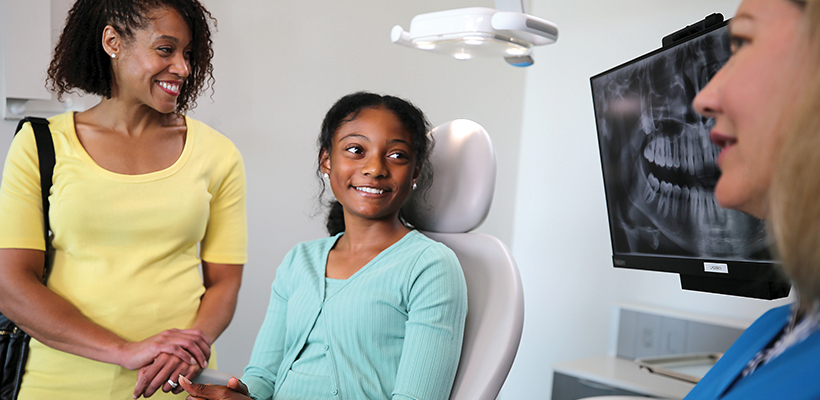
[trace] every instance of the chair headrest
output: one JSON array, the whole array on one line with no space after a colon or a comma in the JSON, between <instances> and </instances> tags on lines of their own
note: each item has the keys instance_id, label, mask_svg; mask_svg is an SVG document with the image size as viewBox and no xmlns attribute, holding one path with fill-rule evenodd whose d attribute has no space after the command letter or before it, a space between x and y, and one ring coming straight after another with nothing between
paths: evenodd
<instances>
[{"instance_id":1,"label":"chair headrest","mask_svg":"<svg viewBox=\"0 0 820 400\"><path fill-rule=\"evenodd\" d=\"M496 177L496 157L489 135L483 127L474 121L463 119L459 119L438 126L429 133L436 142L429 159L432 169L432 183L427 191L413 191L402 209L405 219L419 230L444 233L463 233L477 228L485 219L491 206Z\"/></svg>"}]
</instances>

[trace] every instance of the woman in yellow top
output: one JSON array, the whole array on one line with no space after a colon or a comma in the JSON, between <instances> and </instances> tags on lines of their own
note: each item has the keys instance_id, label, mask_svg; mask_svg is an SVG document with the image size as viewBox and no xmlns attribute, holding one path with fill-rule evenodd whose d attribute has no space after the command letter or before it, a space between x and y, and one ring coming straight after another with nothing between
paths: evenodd
<instances>
[{"instance_id":1,"label":"woman in yellow top","mask_svg":"<svg viewBox=\"0 0 820 400\"><path fill-rule=\"evenodd\" d=\"M0 189L0 310L34 338L19 399L126 399L182 391L176 386L179 375L192 378L208 365L211 345L232 319L247 251L244 166L237 150L227 138L211 128L184 115L212 78L210 25L214 17L196 0L78 0L70 11L49 69L49 83L59 96L76 89L103 97L99 104L84 112L62 114L49 119L57 158L49 200L54 259L47 287L40 283L44 254L37 152L31 127L27 126L15 137L6 159Z\"/></svg>"}]
</instances>

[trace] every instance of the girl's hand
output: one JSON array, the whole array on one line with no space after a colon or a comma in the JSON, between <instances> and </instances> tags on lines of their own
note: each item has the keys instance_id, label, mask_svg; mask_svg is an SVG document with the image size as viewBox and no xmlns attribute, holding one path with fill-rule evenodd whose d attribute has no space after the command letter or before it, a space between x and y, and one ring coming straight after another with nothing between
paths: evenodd
<instances>
[{"instance_id":1,"label":"girl's hand","mask_svg":"<svg viewBox=\"0 0 820 400\"><path fill-rule=\"evenodd\" d=\"M242 383L239 379L232 377L229 381L227 386L217 385L206 385L193 383L185 377L179 376L179 385L184 388L190 395L187 400L250 400L250 395L247 386Z\"/></svg>"}]
</instances>

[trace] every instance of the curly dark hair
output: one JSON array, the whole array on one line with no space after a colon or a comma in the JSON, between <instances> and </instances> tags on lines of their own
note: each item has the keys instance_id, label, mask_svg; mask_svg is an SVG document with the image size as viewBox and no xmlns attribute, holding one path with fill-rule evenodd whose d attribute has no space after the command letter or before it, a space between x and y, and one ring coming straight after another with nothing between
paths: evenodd
<instances>
[{"instance_id":1,"label":"curly dark hair","mask_svg":"<svg viewBox=\"0 0 820 400\"><path fill-rule=\"evenodd\" d=\"M47 84L51 90L57 93L58 99L78 89L84 92L110 98L112 89L111 61L101 44L103 29L110 24L127 40L133 38L135 31L146 27L154 11L169 7L180 13L190 29L192 38L190 54L190 73L177 100L177 112L182 113L196 107L196 98L214 82L212 61L213 55L211 32L211 22L216 28L216 19L196 0L77 0L69 12L48 70Z\"/></svg>"},{"instance_id":2,"label":"curly dark hair","mask_svg":"<svg viewBox=\"0 0 820 400\"><path fill-rule=\"evenodd\" d=\"M377 94L363 91L346 95L337 101L326 114L322 124L318 144L319 148L317 173L322 183L321 198L326 189L321 170L322 154L325 150L328 154L331 152L334 135L341 126L356 119L362 110L382 107L392 112L399 120L407 132L411 134L413 151L420 174L418 182L422 190L431 183L432 172L429 166L429 158L433 145L433 139L427 134L432 127L423 112L409 101L394 96ZM343 209L339 201L334 201L330 206L326 227L331 236L344 231Z\"/></svg>"}]
</instances>

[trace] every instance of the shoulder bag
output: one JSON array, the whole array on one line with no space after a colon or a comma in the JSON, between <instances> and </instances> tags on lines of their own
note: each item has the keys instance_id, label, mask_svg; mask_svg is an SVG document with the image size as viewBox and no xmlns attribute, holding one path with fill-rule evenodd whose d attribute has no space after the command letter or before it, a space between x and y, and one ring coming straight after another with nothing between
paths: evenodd
<instances>
[{"instance_id":1,"label":"shoulder bag","mask_svg":"<svg viewBox=\"0 0 820 400\"><path fill-rule=\"evenodd\" d=\"M0 312L0 359L3 363L0 373L0 400L15 400L18 394L28 355L30 336L18 327ZM44 218L44 231L46 248L43 284L47 280L50 255L50 249L49 233L50 229L49 218L49 203L48 198L50 190L55 162L55 153L50 130L46 119L34 117L27 117L18 124L15 134L27 122L31 123L35 135L39 161L40 179Z\"/></svg>"}]
</instances>

